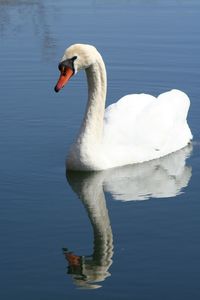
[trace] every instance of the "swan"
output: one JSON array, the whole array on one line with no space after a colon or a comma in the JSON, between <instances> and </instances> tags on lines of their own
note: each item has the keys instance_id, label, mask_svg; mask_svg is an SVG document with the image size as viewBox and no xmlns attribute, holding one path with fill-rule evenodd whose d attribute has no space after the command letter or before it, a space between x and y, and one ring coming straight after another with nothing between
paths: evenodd
<instances>
[{"instance_id":1,"label":"swan","mask_svg":"<svg viewBox=\"0 0 200 300\"><path fill-rule=\"evenodd\" d=\"M94 46L85 44L74 44L67 48L58 66L60 72L60 76L55 87L56 92L60 91L73 75L85 68L88 86L88 99L84 118L78 136L69 151L66 163L69 170L91 171L98 170L102 170L152 160L161 157L185 147L192 139L192 134L187 123L187 115L190 104L188 96L182 91L175 89L162 93L157 97L147 94L132 94L124 96L115 103L105 108L107 85L107 78L105 65L101 55Z\"/></svg>"}]
</instances>

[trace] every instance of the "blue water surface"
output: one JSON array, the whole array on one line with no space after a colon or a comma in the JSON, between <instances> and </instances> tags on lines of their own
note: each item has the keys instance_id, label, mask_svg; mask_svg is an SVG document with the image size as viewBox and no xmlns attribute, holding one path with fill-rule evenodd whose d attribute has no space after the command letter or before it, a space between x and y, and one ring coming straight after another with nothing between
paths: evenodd
<instances>
[{"instance_id":1,"label":"blue water surface","mask_svg":"<svg viewBox=\"0 0 200 300\"><path fill-rule=\"evenodd\" d=\"M200 4L198 0L141 1L133 0L109 1L91 0L56 1L48 0L6 0L0 2L0 82L1 86L0 133L0 265L1 299L38 299L42 300L61 299L149 299L199 299L200 223L199 179L200 173L200 139L199 135L200 93L199 79L200 75ZM159 160L118 169L84 174L65 171L65 160L69 147L77 133L84 113L87 95L85 72L76 75L61 93L55 94L53 89L59 75L57 65L68 45L79 42L96 45L105 60L108 76L108 88L107 105L127 94L145 92L156 96L165 91L174 88L181 89L189 95L191 103L188 119L194 138L193 144L182 150Z\"/></svg>"}]
</instances>

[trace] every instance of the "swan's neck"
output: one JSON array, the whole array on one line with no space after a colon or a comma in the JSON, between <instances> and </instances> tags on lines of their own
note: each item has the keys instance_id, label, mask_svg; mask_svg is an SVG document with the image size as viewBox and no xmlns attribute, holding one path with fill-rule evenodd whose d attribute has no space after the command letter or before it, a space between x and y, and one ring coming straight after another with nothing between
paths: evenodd
<instances>
[{"instance_id":1,"label":"swan's neck","mask_svg":"<svg viewBox=\"0 0 200 300\"><path fill-rule=\"evenodd\" d=\"M105 106L106 94L107 85L106 72L105 66L103 60L99 54L95 63L93 63L90 67L85 70L86 71L88 86L88 100L85 114L80 133L79 138L81 142L88 145L101 142L102 135L103 131L103 122Z\"/></svg>"},{"instance_id":2,"label":"swan's neck","mask_svg":"<svg viewBox=\"0 0 200 300\"><path fill-rule=\"evenodd\" d=\"M86 69L87 80L88 84L88 100L84 118L78 137L76 141L73 145L70 151L67 161L67 165L68 169L79 170L90 170L99 169L98 163L101 151L100 148L103 132L103 126L105 105L107 84L106 73L105 65L99 53L95 61L91 66Z\"/></svg>"}]
</instances>

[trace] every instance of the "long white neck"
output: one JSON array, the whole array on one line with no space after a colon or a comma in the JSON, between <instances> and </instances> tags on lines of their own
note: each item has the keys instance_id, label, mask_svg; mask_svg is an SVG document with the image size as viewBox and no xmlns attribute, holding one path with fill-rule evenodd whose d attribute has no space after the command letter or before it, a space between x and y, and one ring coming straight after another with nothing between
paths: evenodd
<instances>
[{"instance_id":1,"label":"long white neck","mask_svg":"<svg viewBox=\"0 0 200 300\"><path fill-rule=\"evenodd\" d=\"M107 83L106 71L105 66L103 60L100 55L98 55L95 63L93 63L90 67L85 70L86 71L88 86L88 100L85 114L84 118L80 132L79 139L81 139L83 143L87 143L87 145L91 143L100 143L101 141L103 129L103 122L105 106L106 97Z\"/></svg>"},{"instance_id":2,"label":"long white neck","mask_svg":"<svg viewBox=\"0 0 200 300\"><path fill-rule=\"evenodd\" d=\"M67 165L68 169L79 170L90 170L99 169L98 163L99 161L98 157L100 152L101 152L100 147L102 139L103 131L103 127L105 106L107 85L106 69L102 58L98 52L97 53L95 58L95 62L86 69L85 69L87 77L88 87L88 100L84 118L82 124L78 137L76 141L73 145L70 151L67 161Z\"/></svg>"}]
</instances>

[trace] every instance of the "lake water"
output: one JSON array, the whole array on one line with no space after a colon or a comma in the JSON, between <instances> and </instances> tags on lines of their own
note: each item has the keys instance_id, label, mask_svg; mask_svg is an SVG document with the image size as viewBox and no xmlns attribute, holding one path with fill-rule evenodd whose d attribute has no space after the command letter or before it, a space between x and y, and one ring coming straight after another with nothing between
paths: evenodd
<instances>
[{"instance_id":1,"label":"lake water","mask_svg":"<svg viewBox=\"0 0 200 300\"><path fill-rule=\"evenodd\" d=\"M200 239L200 202L199 198L200 154L199 122L200 108L200 58L200 2L196 0L151 0L123 0L119 1L81 0L68 1L36 0L1 0L0 5L0 80L1 84L0 135L0 227L1 231L0 264L1 299L7 300L14 299L126 299L200 299ZM188 119L194 138L193 145L165 158L139 165L89 174L65 173L65 158L70 145L80 126L86 102L87 92L84 72L77 74L61 93L56 94L53 89L58 77L57 65L66 47L77 42L94 44L104 56L108 75L108 93L107 104L114 102L125 94L145 92L156 95L173 88L181 89L189 95L191 103Z\"/></svg>"}]
</instances>

